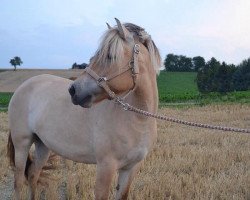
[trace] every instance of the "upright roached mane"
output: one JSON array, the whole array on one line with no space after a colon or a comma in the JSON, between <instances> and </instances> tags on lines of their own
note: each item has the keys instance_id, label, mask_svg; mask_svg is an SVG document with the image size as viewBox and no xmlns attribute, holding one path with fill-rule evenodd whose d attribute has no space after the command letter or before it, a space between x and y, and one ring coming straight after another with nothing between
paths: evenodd
<instances>
[{"instance_id":1,"label":"upright roached mane","mask_svg":"<svg viewBox=\"0 0 250 200\"><path fill-rule=\"evenodd\" d=\"M124 54L124 45L125 41L121 38L118 32L118 28L117 26L113 27L113 28L109 26L109 28L105 33L102 38L101 42L98 49L97 50L94 57L91 60L90 64L97 62L99 66L100 65L107 66L111 63L119 63L119 61ZM151 37L145 30L145 29L141 27L131 23L125 23L124 25L127 29L132 34L134 38L139 40L148 49L152 65L157 72L158 73L160 69L161 65L161 57L159 51Z\"/></svg>"}]
</instances>

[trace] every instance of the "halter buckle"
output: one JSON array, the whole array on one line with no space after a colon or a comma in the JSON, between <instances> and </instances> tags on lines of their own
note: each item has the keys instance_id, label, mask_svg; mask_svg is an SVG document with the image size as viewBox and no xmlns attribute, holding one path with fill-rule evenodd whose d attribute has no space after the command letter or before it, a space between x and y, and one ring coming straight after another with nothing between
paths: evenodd
<instances>
[{"instance_id":1,"label":"halter buckle","mask_svg":"<svg viewBox=\"0 0 250 200\"><path fill-rule=\"evenodd\" d=\"M97 85L98 83L99 87L104 80L106 83L107 79L106 77L99 77L97 80Z\"/></svg>"}]
</instances>

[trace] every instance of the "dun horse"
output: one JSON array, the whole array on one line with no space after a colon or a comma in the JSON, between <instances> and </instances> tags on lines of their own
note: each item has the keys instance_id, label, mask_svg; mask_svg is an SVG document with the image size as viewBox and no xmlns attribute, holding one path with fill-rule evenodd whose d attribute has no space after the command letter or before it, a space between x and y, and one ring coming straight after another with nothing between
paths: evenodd
<instances>
[{"instance_id":1,"label":"dun horse","mask_svg":"<svg viewBox=\"0 0 250 200\"><path fill-rule=\"evenodd\" d=\"M28 182L30 199L35 199L38 180L42 170L48 159L51 150L65 158L78 162L97 165L97 169L95 189L95 199L109 199L109 190L114 174L118 172L116 199L127 199L129 188L140 163L148 153L157 134L156 120L133 113L124 111L121 106L110 100L115 96L124 97L127 102L142 109L152 112L157 112L158 102L158 96L156 76L160 66L161 60L158 50L150 36L144 29L136 25L129 23L122 24L116 18L117 26L113 27L109 26L95 55L91 58L89 67L81 76L74 81L50 75L40 75L32 78L23 83L16 91L11 100L9 107L9 122L10 132L8 146L9 157L14 169L14 175L15 181L14 186L16 199L20 199L20 192L26 178ZM30 147L35 143L34 158L30 159L29 155Z\"/></svg>"}]
</instances>

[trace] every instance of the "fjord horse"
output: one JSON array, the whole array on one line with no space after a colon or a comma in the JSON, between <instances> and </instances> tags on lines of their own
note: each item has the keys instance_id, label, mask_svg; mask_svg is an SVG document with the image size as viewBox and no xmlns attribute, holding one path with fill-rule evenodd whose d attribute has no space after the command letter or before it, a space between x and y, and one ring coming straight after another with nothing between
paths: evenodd
<instances>
[{"instance_id":1,"label":"fjord horse","mask_svg":"<svg viewBox=\"0 0 250 200\"><path fill-rule=\"evenodd\" d=\"M30 78L17 89L12 98L9 105L9 124L10 132L8 146L8 154L13 167L15 181L14 186L16 199L20 199L20 192L26 177L28 181L30 199L35 199L38 179L42 169L48 160L51 150L65 158L78 162L97 165L97 169L95 189L95 199L108 199L110 186L115 172L119 173L117 188L116 199L127 199L129 188L140 163L148 153L157 134L156 120L125 111L117 104L110 100L113 95L121 97L125 95L125 101L139 108L156 113L158 106L158 95L156 77L161 63L161 59L157 48L150 36L144 29L136 25L129 23L122 24L116 19L117 25L108 29L104 35L97 51L91 59L88 69L74 81L50 75L41 75ZM30 146L35 143L34 158L30 160Z\"/></svg>"}]
</instances>

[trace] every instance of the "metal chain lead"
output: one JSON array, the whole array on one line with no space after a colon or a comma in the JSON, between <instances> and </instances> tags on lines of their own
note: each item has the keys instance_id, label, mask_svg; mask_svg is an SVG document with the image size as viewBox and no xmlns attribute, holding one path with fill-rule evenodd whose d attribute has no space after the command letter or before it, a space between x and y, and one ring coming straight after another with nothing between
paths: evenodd
<instances>
[{"instance_id":1,"label":"metal chain lead","mask_svg":"<svg viewBox=\"0 0 250 200\"><path fill-rule=\"evenodd\" d=\"M200 123L187 121L161 115L151 113L132 106L130 104L126 103L121 99L119 98L115 98L114 101L120 105L121 105L123 109L127 111L131 111L139 114L142 115L158 119L176 123L191 126L204 128L211 129L226 131L237 132L246 133L250 133L250 129L234 128L232 127L216 126L208 124L204 124Z\"/></svg>"}]
</instances>

